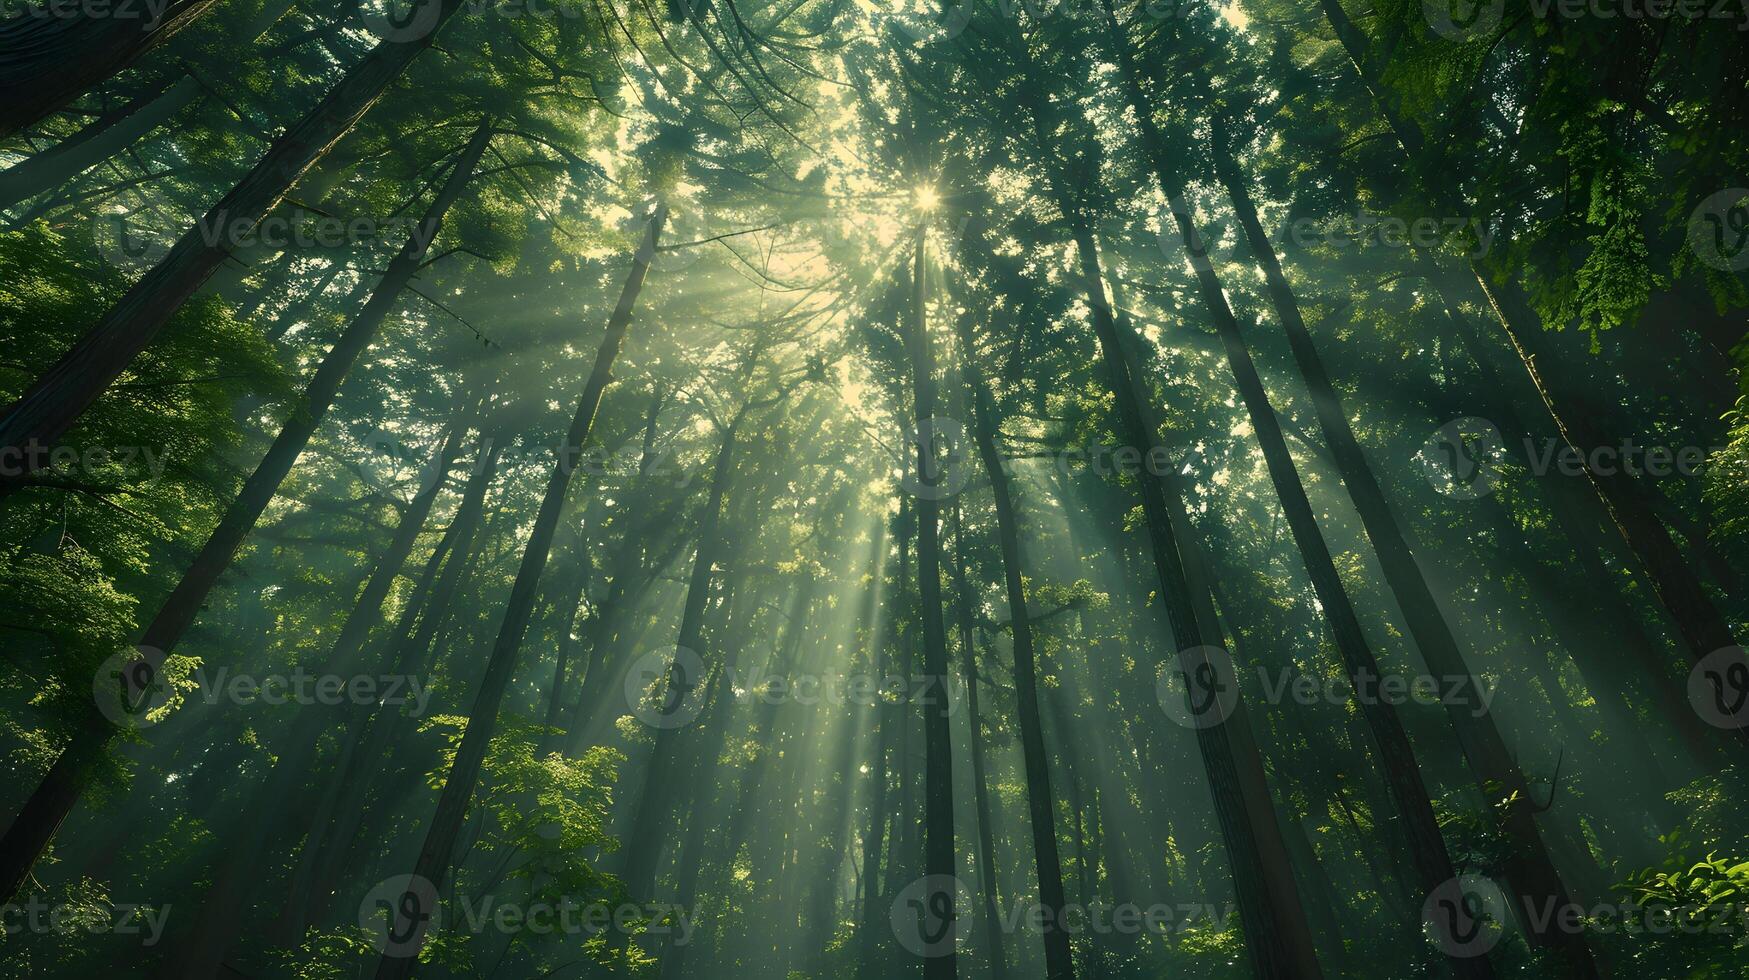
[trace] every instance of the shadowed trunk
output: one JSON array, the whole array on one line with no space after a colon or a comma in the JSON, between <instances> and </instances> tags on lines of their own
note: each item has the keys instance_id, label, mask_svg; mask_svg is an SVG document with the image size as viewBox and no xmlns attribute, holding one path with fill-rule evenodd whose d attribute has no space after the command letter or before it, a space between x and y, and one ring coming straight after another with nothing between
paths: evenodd
<instances>
[{"instance_id":1,"label":"shadowed trunk","mask_svg":"<svg viewBox=\"0 0 1749 980\"><path fill-rule=\"evenodd\" d=\"M451 866L455 845L480 775L488 745L497 728L497 715L514 669L573 473L589 439L594 419L623 342L666 216L666 207L658 202L650 217L646 233L616 305L551 475L524 552L501 625L469 716L470 722L456 752L413 871L413 881L395 906L394 919L385 924L390 936L412 936L414 948L423 942L424 928L436 911L431 905ZM416 956L384 953L375 973L377 980L405 980L412 976Z\"/></svg>"},{"instance_id":2,"label":"shadowed trunk","mask_svg":"<svg viewBox=\"0 0 1749 980\"><path fill-rule=\"evenodd\" d=\"M390 264L372 298L330 350L274 442L176 586L145 629L138 647L139 659L127 667L131 691L149 690L159 669L193 621L218 580L316 431L350 369L374 338L383 321L399 303L401 292L419 267L446 214L465 189L492 133L489 122L483 122L458 158L449 177L413 235ZM0 841L0 893L14 894L66 815L115 731L94 704L40 786Z\"/></svg>"},{"instance_id":3,"label":"shadowed trunk","mask_svg":"<svg viewBox=\"0 0 1749 980\"><path fill-rule=\"evenodd\" d=\"M52 447L106 388L118 377L230 254L232 246L226 239L238 228L252 228L283 199L295 183L353 127L421 51L432 43L438 30L462 5L462 0L424 0L412 18L433 18L431 30L416 38L382 42L341 80L316 107L283 134L253 168L114 305L95 326L0 415L0 451L22 452L28 447ZM0 492L42 466L38 451L23 452L22 473L0 481ZM180 0L182 9L204 9L205 0Z\"/></svg>"}]
</instances>

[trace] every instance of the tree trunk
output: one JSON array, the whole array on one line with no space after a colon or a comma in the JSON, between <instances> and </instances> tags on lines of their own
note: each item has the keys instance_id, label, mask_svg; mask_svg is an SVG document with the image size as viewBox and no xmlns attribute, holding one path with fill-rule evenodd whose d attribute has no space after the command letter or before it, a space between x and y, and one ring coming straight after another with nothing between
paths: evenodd
<instances>
[{"instance_id":1,"label":"tree trunk","mask_svg":"<svg viewBox=\"0 0 1749 980\"><path fill-rule=\"evenodd\" d=\"M155 19L143 3L116 4L105 16L93 10L72 18L48 5L33 8L0 21L0 132L1 139L35 124L75 98L117 73L145 53L203 15L214 0L170 0Z\"/></svg>"},{"instance_id":2,"label":"tree trunk","mask_svg":"<svg viewBox=\"0 0 1749 980\"><path fill-rule=\"evenodd\" d=\"M1004 980L1008 971L1003 945L995 855L994 834L980 727L981 721L971 602L966 573L961 500L956 496L953 511L954 533L954 556L951 568L955 590L958 633L961 655L961 671L965 684L970 733L970 754L974 785L984 919L980 927L985 933L992 980Z\"/></svg>"},{"instance_id":3,"label":"tree trunk","mask_svg":"<svg viewBox=\"0 0 1749 980\"><path fill-rule=\"evenodd\" d=\"M656 870L673 806L675 784L679 775L677 733L692 722L683 712L683 703L703 678L690 675L702 658L704 620L713 580L713 568L722 555L725 543L721 529L722 508L733 476L737 431L747 409L745 404L725 428L714 462L706 506L701 520L697 548L681 618L674 655L670 658L662 688L663 723L656 726L655 738L640 796L633 803L621 879L633 898L652 896ZM753 361L749 359L742 383L751 372Z\"/></svg>"},{"instance_id":4,"label":"tree trunk","mask_svg":"<svg viewBox=\"0 0 1749 980\"><path fill-rule=\"evenodd\" d=\"M224 841L225 848L213 887L203 901L191 931L162 963L160 974L165 980L217 978L250 904L243 896L250 877L259 873L260 856L291 816L285 801L298 798L325 729L335 727L337 711L323 706L304 706L293 719L273 770L228 826L235 828L235 836ZM354 604L329 655L324 671L339 677L359 671L358 654L370 630L379 622L382 604L405 563L443 485L443 478L459 451L470 420L462 400L449 431L430 461L432 481L411 500L389 545Z\"/></svg>"},{"instance_id":5,"label":"tree trunk","mask_svg":"<svg viewBox=\"0 0 1749 980\"><path fill-rule=\"evenodd\" d=\"M301 901L296 887L288 900L284 931L295 934L324 910L343 872L364 818L370 781L366 775L405 734L408 718L381 705L371 705L354 714L300 856L300 875L307 866L308 883ZM441 542L422 574L422 584L429 585L441 559L443 569L434 587L420 590L427 596L421 607L410 603L391 633L380 662L388 673L409 677L419 670L452 606L462 575L474 554L474 540L483 521L484 499L495 477L502 446L486 435L448 533L447 550Z\"/></svg>"},{"instance_id":6,"label":"tree trunk","mask_svg":"<svg viewBox=\"0 0 1749 980\"><path fill-rule=\"evenodd\" d=\"M666 216L666 206L658 202L651 215L646 232L616 306L543 496L480 687L469 715L470 723L456 752L414 869L414 883L429 882L431 888L409 888L396 905L395 920L387 925L391 934L404 935L415 930L422 941L424 925L437 910L428 906L449 871L455 846L480 774L490 740L496 732L498 711L514 670L573 472L591 433L593 421L623 342ZM375 973L377 980L409 980L416 962L415 955L384 954Z\"/></svg>"},{"instance_id":7,"label":"tree trunk","mask_svg":"<svg viewBox=\"0 0 1749 980\"><path fill-rule=\"evenodd\" d=\"M1670 615L1697 665L1714 652L1738 646L1726 621L1651 506L1647 496L1654 491L1616 466L1606 473L1593 466L1585 466L1586 476L1616 529L1650 579L1654 591ZM1596 450L1621 445L1621 440L1609 438L1595 421L1599 414L1582 394L1586 386L1563 375L1560 358L1544 348L1543 324L1516 283L1496 276L1478 259L1471 259L1470 269L1513 349L1519 357L1562 442L1558 450L1576 451L1588 460ZM1440 180L1418 126L1403 117L1383 94L1362 32L1349 20L1338 0L1321 0L1325 15L1408 160L1410 173L1424 194L1452 215L1461 213L1447 183ZM1749 727L1738 727L1739 737L1749 742ZM1735 654L1740 664L1743 653L1739 648Z\"/></svg>"},{"instance_id":8,"label":"tree trunk","mask_svg":"<svg viewBox=\"0 0 1749 980\"><path fill-rule=\"evenodd\" d=\"M433 18L432 30L414 39L382 42L341 80L314 109L284 133L246 176L104 315L102 319L0 416L0 451L21 453L26 462L12 484L41 467L41 449L52 447L231 253L227 239L238 227L252 228L278 204L300 177L352 128L460 7L464 0L423 0L412 18ZM210 0L176 0L176 10L199 12ZM55 89L27 72L23 88ZM45 21L28 19L10 22L11 29L22 30ZM137 21L113 20L124 30ZM0 72L0 93L10 87ZM73 73L50 72L49 77L72 77ZM54 46L55 58L66 58L65 51ZM0 105L14 106L9 97L0 97Z\"/></svg>"},{"instance_id":9,"label":"tree trunk","mask_svg":"<svg viewBox=\"0 0 1749 980\"><path fill-rule=\"evenodd\" d=\"M1195 728L1232 868L1239 910L1255 968L1262 977L1303 979L1321 977L1309 927L1255 746L1249 741L1242 700L1235 689L1228 716L1219 724L1200 724ZM1185 551L1193 542L1180 543L1171 514L1184 508L1175 493L1169 502L1164 480L1145 466L1138 480L1153 556L1178 656L1177 668L1185 675L1187 691L1203 686L1202 698L1221 693L1209 680L1221 677L1211 656L1222 656L1207 646L1186 569ZM1083 226L1075 230L1082 271L1106 373L1110 376L1122 427L1120 437L1138 448L1152 443L1142 415L1143 390L1127 370L1115 322L1103 288L1103 277L1090 230Z\"/></svg>"},{"instance_id":10,"label":"tree trunk","mask_svg":"<svg viewBox=\"0 0 1749 980\"><path fill-rule=\"evenodd\" d=\"M402 289L418 269L448 210L466 187L491 135L490 123L481 123L412 237L391 262L370 301L329 351L278 436L187 570L145 630L139 644L141 688L148 686L206 601L207 597L317 429L351 367L374 338L383 321L399 302ZM93 705L38 790L57 805L45 810L28 803L0 843L0 891L11 897L59 825L114 733L112 724Z\"/></svg>"},{"instance_id":11,"label":"tree trunk","mask_svg":"<svg viewBox=\"0 0 1749 980\"><path fill-rule=\"evenodd\" d=\"M1055 825L1054 802L1041 720L1032 632L1024 582L1019 529L1011 486L995 436L999 428L996 407L984 381L970 323L964 316L956 317L962 371L972 394L973 435L985 474L991 483L1010 616L1016 697L1035 865L1045 923L1041 936L1045 949L1047 980L1073 980L1075 975L1068 932L1059 927L1066 902Z\"/></svg>"},{"instance_id":12,"label":"tree trunk","mask_svg":"<svg viewBox=\"0 0 1749 980\"><path fill-rule=\"evenodd\" d=\"M66 139L24 160L0 173L0 211L6 210L68 182L134 144L148 133L172 119L199 94L200 85L192 76L184 75L173 84L155 86L117 111L102 116Z\"/></svg>"},{"instance_id":13,"label":"tree trunk","mask_svg":"<svg viewBox=\"0 0 1749 980\"><path fill-rule=\"evenodd\" d=\"M870 787L867 828L861 839L860 885L861 889L857 939L856 977L860 980L870 980L881 975L881 957L890 928L885 917L880 914L881 882L881 855L885 850L888 786L888 756L892 739L888 703L883 699L877 699L868 713L873 727L874 750L869 765L868 779ZM875 677L885 676L887 643L878 630L873 632L868 641L873 651L871 665ZM884 556L886 546L885 535L877 533L878 555ZM873 588L881 588L881 577L877 575ZM877 559L875 566L879 570L884 563ZM746 808L748 804L744 799L739 806Z\"/></svg>"},{"instance_id":14,"label":"tree trunk","mask_svg":"<svg viewBox=\"0 0 1749 980\"><path fill-rule=\"evenodd\" d=\"M924 980L953 980L957 970L957 949L952 939L938 945L930 938L937 928L949 928L957 916L953 880L955 865L951 755L950 703L946 695L947 659L941 588L940 507L940 465L932 431L936 397L935 368L927 324L926 225L918 228L913 270L913 292L906 340L910 351L917 432L918 491L916 506L918 521L918 578L924 654L922 676L925 760L924 855L926 883L922 898L924 940L931 946L924 963Z\"/></svg>"}]
</instances>

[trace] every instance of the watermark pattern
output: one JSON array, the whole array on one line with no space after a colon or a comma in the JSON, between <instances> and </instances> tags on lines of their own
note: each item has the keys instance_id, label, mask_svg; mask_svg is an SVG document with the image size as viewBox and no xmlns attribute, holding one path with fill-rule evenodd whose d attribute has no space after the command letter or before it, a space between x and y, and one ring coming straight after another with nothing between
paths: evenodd
<instances>
[{"instance_id":1,"label":"watermark pattern","mask_svg":"<svg viewBox=\"0 0 1749 980\"><path fill-rule=\"evenodd\" d=\"M1423 905L1423 930L1428 939L1446 955L1458 958L1481 957L1497 945L1504 934L1509 910L1505 893L1489 878L1479 875L1464 875L1447 880L1428 894Z\"/></svg>"},{"instance_id":2,"label":"watermark pattern","mask_svg":"<svg viewBox=\"0 0 1749 980\"><path fill-rule=\"evenodd\" d=\"M967 430L963 422L953 417L936 416L925 420L920 424L906 427L906 442L915 451L926 453L937 462L933 480L925 480L921 473L908 469L899 482L903 491L920 499L943 500L953 498L970 483L971 473L965 450L968 444Z\"/></svg>"},{"instance_id":3,"label":"watermark pattern","mask_svg":"<svg viewBox=\"0 0 1749 980\"><path fill-rule=\"evenodd\" d=\"M1459 499L1476 499L1492 494L1499 480L1499 466L1504 458L1503 443L1499 432L1492 422L1478 417L1467 416L1451 420L1434 431L1415 458L1428 481L1439 493Z\"/></svg>"},{"instance_id":4,"label":"watermark pattern","mask_svg":"<svg viewBox=\"0 0 1749 980\"><path fill-rule=\"evenodd\" d=\"M157 665L165 661L164 651L142 646L138 646L113 654L100 665L93 675L93 698L99 713L112 724L123 729L138 729L151 726L161 720L162 710L172 700L174 693L168 679Z\"/></svg>"},{"instance_id":5,"label":"watermark pattern","mask_svg":"<svg viewBox=\"0 0 1749 980\"><path fill-rule=\"evenodd\" d=\"M953 954L962 935L961 920L957 909L973 907L972 894L964 882L954 875L927 875L913 881L896 893L890 908L890 922L895 938L903 949L919 958L936 958Z\"/></svg>"},{"instance_id":6,"label":"watermark pattern","mask_svg":"<svg viewBox=\"0 0 1749 980\"><path fill-rule=\"evenodd\" d=\"M946 677L860 674L794 674L750 673L737 670L730 672L730 690L737 701L771 705L788 704L837 707L851 705L867 707L903 703L933 705L945 699L947 715L955 713L965 701L966 687L964 680L955 674Z\"/></svg>"},{"instance_id":7,"label":"watermark pattern","mask_svg":"<svg viewBox=\"0 0 1749 980\"><path fill-rule=\"evenodd\" d=\"M1425 20L1435 33L1452 40L1461 41L1490 35L1499 25L1503 17L1504 0L1423 0L1422 7Z\"/></svg>"},{"instance_id":8,"label":"watermark pattern","mask_svg":"<svg viewBox=\"0 0 1749 980\"><path fill-rule=\"evenodd\" d=\"M1715 467L1728 458L1727 447L1640 445L1630 435L1618 443L1597 445L1583 451L1557 438L1524 438L1521 451L1530 475L1575 477L1628 475L1655 479L1698 476L1711 459ZM1434 431L1414 458L1432 487L1440 493L1459 499L1476 499L1494 492L1507 454L1499 430L1487 419L1468 416L1451 420Z\"/></svg>"},{"instance_id":9,"label":"watermark pattern","mask_svg":"<svg viewBox=\"0 0 1749 980\"><path fill-rule=\"evenodd\" d=\"M146 446L90 446L79 448L64 445L48 446L34 440L26 444L0 447L0 477L16 478L34 475L52 475L64 478L89 477L108 473L117 466L125 472L144 472L152 481L161 478L168 461L158 448Z\"/></svg>"},{"instance_id":10,"label":"watermark pattern","mask_svg":"<svg viewBox=\"0 0 1749 980\"><path fill-rule=\"evenodd\" d=\"M296 208L286 213L273 213L257 221L219 211L201 216L193 226L203 246L233 252L260 249L279 251L343 250L380 245L398 248L413 240L422 249L428 247L436 226L408 216L377 218L365 216L345 217ZM122 213L110 212L95 216L94 238L102 255L118 268L133 269L150 268L158 264L175 244L161 231Z\"/></svg>"},{"instance_id":11,"label":"watermark pattern","mask_svg":"<svg viewBox=\"0 0 1749 980\"><path fill-rule=\"evenodd\" d=\"M1270 236L1276 243L1289 243L1300 248L1326 247L1336 250L1373 246L1430 250L1451 246L1455 254L1467 259L1480 259L1488 253L1495 233L1473 216L1421 216L1410 218L1376 214L1361 208L1354 214L1322 219L1307 217L1297 218Z\"/></svg>"},{"instance_id":12,"label":"watermark pattern","mask_svg":"<svg viewBox=\"0 0 1749 980\"><path fill-rule=\"evenodd\" d=\"M1241 694L1234 663L1226 651L1218 646L1198 646L1181 651L1175 663L1163 662L1156 671L1156 697L1163 710L1176 723L1189 729L1208 729L1224 723L1238 707Z\"/></svg>"},{"instance_id":13,"label":"watermark pattern","mask_svg":"<svg viewBox=\"0 0 1749 980\"><path fill-rule=\"evenodd\" d=\"M707 672L702 658L693 650L678 645L671 651L652 651L641 656L630 665L624 681L624 695L632 713L638 720L653 728L674 729L689 726L704 709L708 694L706 687Z\"/></svg>"},{"instance_id":14,"label":"watermark pattern","mask_svg":"<svg viewBox=\"0 0 1749 980\"><path fill-rule=\"evenodd\" d=\"M1033 897L1017 896L987 925L1008 936L1060 932L1073 936L1148 935L1169 936L1204 927L1223 932L1229 928L1236 907L1209 903L1115 902L1096 897L1084 902L1068 902L1054 909ZM920 958L936 958L969 945L980 919L963 911L979 907L969 886L956 875L930 875L916 879L895 895L889 912L895 938L903 949Z\"/></svg>"},{"instance_id":15,"label":"watermark pattern","mask_svg":"<svg viewBox=\"0 0 1749 980\"><path fill-rule=\"evenodd\" d=\"M36 3L22 4L7 3L0 11L0 21L27 18L47 20L96 21L140 21L142 31L148 32L156 29L162 22L171 0L42 0Z\"/></svg>"},{"instance_id":16,"label":"watermark pattern","mask_svg":"<svg viewBox=\"0 0 1749 980\"><path fill-rule=\"evenodd\" d=\"M1701 262L1719 271L1734 272L1749 268L1749 188L1735 187L1717 192L1704 199L1691 214L1688 226L1688 238L1691 249Z\"/></svg>"},{"instance_id":17,"label":"watermark pattern","mask_svg":"<svg viewBox=\"0 0 1749 980\"><path fill-rule=\"evenodd\" d=\"M403 874L384 879L371 888L360 902L357 915L358 923L370 936L373 947L385 956L404 957L417 955L427 933L441 924L441 909L436 888L428 878L412 874Z\"/></svg>"},{"instance_id":18,"label":"watermark pattern","mask_svg":"<svg viewBox=\"0 0 1749 980\"><path fill-rule=\"evenodd\" d=\"M98 906L86 904L54 904L39 896L32 896L20 901L10 901L0 905L0 930L9 937L23 933L70 935L77 932L142 937L139 944L144 947L157 946L171 911L171 905L156 906L128 903L108 903Z\"/></svg>"},{"instance_id":19,"label":"watermark pattern","mask_svg":"<svg viewBox=\"0 0 1749 980\"><path fill-rule=\"evenodd\" d=\"M1529 11L1536 20L1546 21L1555 18L1570 21L1589 19L1605 21L1680 21L1725 20L1738 22L1737 31L1749 31L1749 5L1742 0L1526 0ZM1425 21L1436 34L1455 41L1489 37L1500 27L1504 12L1505 0L1423 0L1422 7Z\"/></svg>"},{"instance_id":20,"label":"watermark pattern","mask_svg":"<svg viewBox=\"0 0 1749 980\"><path fill-rule=\"evenodd\" d=\"M529 901L504 901L493 895L457 899L460 909L445 909L436 889L422 876L403 873L380 881L367 892L357 909L358 924L370 934L373 946L384 955L399 958L415 956L433 931L456 928L472 935L496 934L505 935L593 937L612 931L626 936L645 935L665 936L675 947L688 945L697 926L693 914L679 904L664 902L613 902L569 896Z\"/></svg>"},{"instance_id":21,"label":"watermark pattern","mask_svg":"<svg viewBox=\"0 0 1749 980\"><path fill-rule=\"evenodd\" d=\"M197 667L189 676L203 701L209 705L225 701L239 706L292 704L327 706L408 706L413 717L423 716L433 690L426 679L415 675L383 674L346 675L310 672L299 666L286 672L257 675L222 667L212 673ZM161 709L170 702L175 692L160 665L165 659L162 651L149 658L142 647L120 652L105 660L93 677L93 695L100 714L119 727L137 729L153 726L165 716Z\"/></svg>"},{"instance_id":22,"label":"watermark pattern","mask_svg":"<svg viewBox=\"0 0 1749 980\"><path fill-rule=\"evenodd\" d=\"M1579 903L1551 897L1535 900L1523 895L1514 899L1491 878L1474 873L1447 880L1429 894L1423 905L1423 930L1429 941L1449 956L1467 958L1484 956L1501 942L1514 920L1534 935L1708 935L1749 936L1749 904L1738 902L1714 902L1701 905L1670 904L1640 901Z\"/></svg>"},{"instance_id":23,"label":"watermark pattern","mask_svg":"<svg viewBox=\"0 0 1749 980\"><path fill-rule=\"evenodd\" d=\"M1727 646L1714 651L1696 663L1688 678L1687 691L1691 705L1703 720L1717 727L1729 730L1749 728L1749 659L1741 646Z\"/></svg>"}]
</instances>

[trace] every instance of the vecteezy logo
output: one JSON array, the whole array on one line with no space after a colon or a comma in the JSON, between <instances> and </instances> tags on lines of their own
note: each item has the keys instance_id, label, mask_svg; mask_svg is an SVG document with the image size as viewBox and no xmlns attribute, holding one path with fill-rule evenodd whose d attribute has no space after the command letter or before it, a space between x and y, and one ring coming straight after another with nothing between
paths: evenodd
<instances>
[{"instance_id":1,"label":"vecteezy logo","mask_svg":"<svg viewBox=\"0 0 1749 980\"><path fill-rule=\"evenodd\" d=\"M1161 707L1174 722L1191 729L1211 728L1225 722L1237 707L1240 697L1240 689L1233 661L1223 648L1216 646L1197 646L1180 653L1175 664L1169 661L1161 664L1156 674L1156 696Z\"/></svg>"},{"instance_id":2,"label":"vecteezy logo","mask_svg":"<svg viewBox=\"0 0 1749 980\"><path fill-rule=\"evenodd\" d=\"M98 668L93 679L93 695L98 711L109 721L120 728L139 729L155 725L160 719L155 715L171 700L172 692L161 668L166 658L162 651L149 647L137 646L120 652L106 659Z\"/></svg>"},{"instance_id":3,"label":"vecteezy logo","mask_svg":"<svg viewBox=\"0 0 1749 980\"><path fill-rule=\"evenodd\" d=\"M438 0L357 0L360 20L369 32L384 42L403 43L424 39L436 30L441 14L441 6Z\"/></svg>"},{"instance_id":4,"label":"vecteezy logo","mask_svg":"<svg viewBox=\"0 0 1749 980\"><path fill-rule=\"evenodd\" d=\"M1721 729L1749 728L1749 659L1741 646L1727 646L1714 651L1696 663L1689 676L1688 693L1691 705L1704 720Z\"/></svg>"},{"instance_id":5,"label":"vecteezy logo","mask_svg":"<svg viewBox=\"0 0 1749 980\"><path fill-rule=\"evenodd\" d=\"M920 448L938 462L934 482L927 482L914 470L908 468L901 480L901 490L920 499L939 500L952 498L964 489L970 480L964 449L967 443L967 432L963 423L956 418L935 416L924 420L921 425L907 428L906 435L907 444L913 454Z\"/></svg>"},{"instance_id":6,"label":"vecteezy logo","mask_svg":"<svg viewBox=\"0 0 1749 980\"><path fill-rule=\"evenodd\" d=\"M894 935L901 947L920 958L936 958L954 953L957 943L966 938L957 911L959 907L972 908L971 892L962 880L952 875L928 875L913 881L895 895L890 911L890 920Z\"/></svg>"},{"instance_id":7,"label":"vecteezy logo","mask_svg":"<svg viewBox=\"0 0 1749 980\"><path fill-rule=\"evenodd\" d=\"M440 920L437 891L431 881L419 875L404 874L391 877L376 884L365 896L358 907L358 924L371 934L373 946L385 956L404 957L417 955L425 936Z\"/></svg>"},{"instance_id":8,"label":"vecteezy logo","mask_svg":"<svg viewBox=\"0 0 1749 980\"><path fill-rule=\"evenodd\" d=\"M1437 34L1452 40L1462 41L1490 34L1500 23L1503 16L1504 0L1423 0L1422 4L1425 20Z\"/></svg>"},{"instance_id":9,"label":"vecteezy logo","mask_svg":"<svg viewBox=\"0 0 1749 980\"><path fill-rule=\"evenodd\" d=\"M1717 192L1702 201L1691 215L1688 228L1690 247L1700 261L1720 271L1740 271L1749 267L1749 188L1737 187Z\"/></svg>"},{"instance_id":10,"label":"vecteezy logo","mask_svg":"<svg viewBox=\"0 0 1749 980\"><path fill-rule=\"evenodd\" d=\"M95 220L94 237L102 255L115 267L133 269L149 269L157 265L169 251L170 246L157 234L137 226L128 215L111 212L98 215Z\"/></svg>"},{"instance_id":11,"label":"vecteezy logo","mask_svg":"<svg viewBox=\"0 0 1749 980\"><path fill-rule=\"evenodd\" d=\"M972 18L974 6L972 0L943 0L938 12L935 0L882 0L888 7L883 17L897 30L921 45L954 38L965 30Z\"/></svg>"},{"instance_id":12,"label":"vecteezy logo","mask_svg":"<svg viewBox=\"0 0 1749 980\"><path fill-rule=\"evenodd\" d=\"M1505 895L1493 881L1485 876L1466 875L1446 880L1429 894L1423 905L1423 928L1427 938L1450 957L1470 958L1484 955L1498 943L1504 932L1508 904Z\"/></svg>"},{"instance_id":13,"label":"vecteezy logo","mask_svg":"<svg viewBox=\"0 0 1749 980\"><path fill-rule=\"evenodd\" d=\"M672 656L659 652L651 652L637 659L629 669L624 682L624 693L632 714L650 727L671 729L684 727L692 723L702 711L707 697L705 666L698 654L684 646L675 646Z\"/></svg>"},{"instance_id":14,"label":"vecteezy logo","mask_svg":"<svg viewBox=\"0 0 1749 980\"><path fill-rule=\"evenodd\" d=\"M1460 417L1444 424L1431 435L1416 458L1430 484L1441 494L1459 499L1476 499L1492 493L1498 481L1498 464L1504 453L1501 437L1496 427L1488 420L1476 417Z\"/></svg>"},{"instance_id":15,"label":"vecteezy logo","mask_svg":"<svg viewBox=\"0 0 1749 980\"><path fill-rule=\"evenodd\" d=\"M442 462L434 456L424 457L407 445L397 433L378 428L374 430L362 440L363 454L356 467L360 479L379 491L387 491L400 485L406 477L417 469L415 494L425 493L433 489L446 475Z\"/></svg>"}]
</instances>

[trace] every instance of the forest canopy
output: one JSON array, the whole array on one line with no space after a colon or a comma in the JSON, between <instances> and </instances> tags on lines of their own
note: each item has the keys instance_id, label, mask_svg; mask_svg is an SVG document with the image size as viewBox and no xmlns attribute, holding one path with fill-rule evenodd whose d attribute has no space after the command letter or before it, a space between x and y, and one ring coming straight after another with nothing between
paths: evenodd
<instances>
[{"instance_id":1,"label":"forest canopy","mask_svg":"<svg viewBox=\"0 0 1749 980\"><path fill-rule=\"evenodd\" d=\"M0 977L940 980L1749 977L1749 381L1749 7L1681 0L0 0Z\"/></svg>"}]
</instances>

